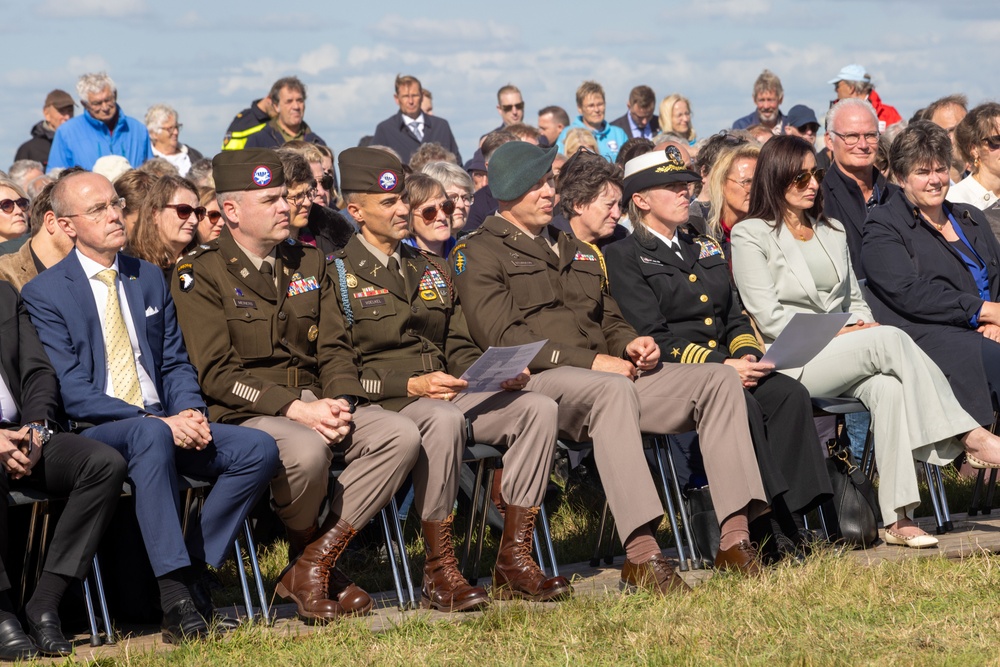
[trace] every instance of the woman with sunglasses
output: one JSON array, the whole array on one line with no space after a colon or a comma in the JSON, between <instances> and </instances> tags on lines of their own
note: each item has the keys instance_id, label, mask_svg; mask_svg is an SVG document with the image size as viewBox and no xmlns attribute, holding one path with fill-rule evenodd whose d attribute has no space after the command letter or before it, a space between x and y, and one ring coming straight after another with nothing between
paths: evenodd
<instances>
[{"instance_id":1,"label":"woman with sunglasses","mask_svg":"<svg viewBox=\"0 0 1000 667\"><path fill-rule=\"evenodd\" d=\"M199 203L197 187L189 181L178 176L169 175L160 178L152 186L140 207L138 217L129 240L128 254L152 263L167 271L173 269L178 259L196 246L196 230L199 224L206 216L206 208Z\"/></svg>"},{"instance_id":2,"label":"woman with sunglasses","mask_svg":"<svg viewBox=\"0 0 1000 667\"><path fill-rule=\"evenodd\" d=\"M222 213L217 200L217 194L215 188L205 188L199 190L199 204L206 209L206 215L198 224L196 231L197 242L202 245L219 237L225 224Z\"/></svg>"},{"instance_id":3,"label":"woman with sunglasses","mask_svg":"<svg viewBox=\"0 0 1000 667\"><path fill-rule=\"evenodd\" d=\"M879 326L863 298L850 262L844 226L822 215L821 170L816 168L814 149L799 137L775 136L761 150L752 186L748 219L735 226L732 233L733 274L747 312L755 319L766 343L771 344L796 313L851 313L851 320L818 355L803 367L780 371L803 383L813 396L845 396L860 399L870 412L879 476L879 501L887 543L916 548L936 545L937 540L920 529L909 517L920 501L913 458L943 466L965 450L980 466L1000 466L1000 439L988 432L960 406L944 374L907 334L895 327Z\"/></svg>"},{"instance_id":4,"label":"woman with sunglasses","mask_svg":"<svg viewBox=\"0 0 1000 667\"><path fill-rule=\"evenodd\" d=\"M928 120L910 124L893 141L889 151L890 168L902 189L868 215L861 249L874 311L882 321L904 330L944 371L960 404L979 424L990 425L993 421L993 406L1000 389L1000 246L978 206L948 202L952 148L947 132ZM987 154L988 146L982 145L978 149L981 165L996 158Z\"/></svg>"},{"instance_id":5,"label":"woman with sunglasses","mask_svg":"<svg viewBox=\"0 0 1000 667\"><path fill-rule=\"evenodd\" d=\"M345 246L354 232L354 228L336 211L315 203L316 188L317 184L312 166L301 150L283 147L276 151L282 164L287 190L286 198L290 207L289 218L290 237L304 244L318 248L325 256Z\"/></svg>"},{"instance_id":6,"label":"woman with sunglasses","mask_svg":"<svg viewBox=\"0 0 1000 667\"><path fill-rule=\"evenodd\" d=\"M723 252L727 258L731 258L730 248L732 228L746 217L750 203L750 194L761 146L754 143L746 143L723 150L716 158L707 178L710 195L710 204L707 225L708 234L721 242Z\"/></svg>"},{"instance_id":7,"label":"woman with sunglasses","mask_svg":"<svg viewBox=\"0 0 1000 667\"><path fill-rule=\"evenodd\" d=\"M982 210L992 207L1000 196L1000 104L993 102L986 102L972 109L957 125L954 132L956 146L964 159L971 167L971 174L959 182L948 190L947 200L954 203L968 204Z\"/></svg>"},{"instance_id":8,"label":"woman with sunglasses","mask_svg":"<svg viewBox=\"0 0 1000 667\"><path fill-rule=\"evenodd\" d=\"M443 186L437 181L422 173L416 173L407 178L407 191L410 206L409 223L412 236L403 241L410 245L427 251L439 257L446 258L456 243L452 235L451 218L456 209L455 202L448 197Z\"/></svg>"},{"instance_id":9,"label":"woman with sunglasses","mask_svg":"<svg viewBox=\"0 0 1000 667\"><path fill-rule=\"evenodd\" d=\"M455 208L451 218L451 230L453 235L457 234L465 225L473 202L475 189L473 180L465 169L453 163L436 161L427 163L422 167L421 172L436 180L443 186L448 199L454 203Z\"/></svg>"},{"instance_id":10,"label":"woman with sunglasses","mask_svg":"<svg viewBox=\"0 0 1000 667\"><path fill-rule=\"evenodd\" d=\"M30 203L22 188L11 180L5 179L0 179L0 242L6 242L23 236L27 233L29 226L29 215Z\"/></svg>"}]
</instances>

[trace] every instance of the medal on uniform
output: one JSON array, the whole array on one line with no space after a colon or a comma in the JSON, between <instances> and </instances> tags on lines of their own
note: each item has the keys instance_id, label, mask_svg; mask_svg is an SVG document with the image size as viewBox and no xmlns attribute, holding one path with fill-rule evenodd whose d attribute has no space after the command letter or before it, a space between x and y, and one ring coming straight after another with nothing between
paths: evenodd
<instances>
[{"instance_id":1,"label":"medal on uniform","mask_svg":"<svg viewBox=\"0 0 1000 667\"><path fill-rule=\"evenodd\" d=\"M349 288L356 288L358 285L358 281L355 275L348 273L345 278L346 284Z\"/></svg>"},{"instance_id":2,"label":"medal on uniform","mask_svg":"<svg viewBox=\"0 0 1000 667\"><path fill-rule=\"evenodd\" d=\"M310 342L317 340L319 332L318 326L312 325L308 330L307 337Z\"/></svg>"},{"instance_id":3,"label":"medal on uniform","mask_svg":"<svg viewBox=\"0 0 1000 667\"><path fill-rule=\"evenodd\" d=\"M290 283L287 292L288 297L319 289L319 285L314 275L307 278L301 278Z\"/></svg>"}]
</instances>

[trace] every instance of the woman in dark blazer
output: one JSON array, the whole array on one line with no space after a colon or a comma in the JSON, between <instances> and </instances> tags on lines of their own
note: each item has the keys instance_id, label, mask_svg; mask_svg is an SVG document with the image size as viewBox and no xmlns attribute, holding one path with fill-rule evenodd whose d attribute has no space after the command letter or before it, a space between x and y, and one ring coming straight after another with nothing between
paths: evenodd
<instances>
[{"instance_id":1,"label":"woman in dark blazer","mask_svg":"<svg viewBox=\"0 0 1000 667\"><path fill-rule=\"evenodd\" d=\"M608 247L605 253L611 291L626 318L641 335L652 336L662 350L662 360L675 363L718 363L730 365L739 373L744 386L751 428L761 474L781 532L797 543L805 539L801 517L833 493L813 419L809 392L791 377L770 372L774 367L759 362L764 353L731 287L728 266L720 244L715 238L683 232L689 213L684 196L672 198L662 190L683 186L698 175L670 163L669 154L662 165L652 164L655 179L643 181L643 170L625 179L625 195L634 229L633 235ZM648 161L660 152L635 158Z\"/></svg>"},{"instance_id":2,"label":"woman in dark blazer","mask_svg":"<svg viewBox=\"0 0 1000 667\"><path fill-rule=\"evenodd\" d=\"M889 153L890 168L903 189L870 213L864 227L862 254L872 298L871 307L878 321L904 329L943 371L961 405L979 424L990 425L993 420L993 396L1000 387L1000 262L1000 246L982 212L973 206L948 202L949 172L952 147L946 132L931 122L912 123L894 139Z\"/></svg>"}]
</instances>

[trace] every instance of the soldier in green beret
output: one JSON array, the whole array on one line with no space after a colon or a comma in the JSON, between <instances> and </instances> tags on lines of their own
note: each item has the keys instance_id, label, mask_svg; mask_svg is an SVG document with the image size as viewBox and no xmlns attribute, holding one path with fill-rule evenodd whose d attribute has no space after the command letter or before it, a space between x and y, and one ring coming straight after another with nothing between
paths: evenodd
<instances>
[{"instance_id":1,"label":"soldier in green beret","mask_svg":"<svg viewBox=\"0 0 1000 667\"><path fill-rule=\"evenodd\" d=\"M421 431L421 452L413 472L416 508L421 517L427 556L422 587L423 605L446 611L480 608L489 601L483 588L469 586L459 572L453 551L451 527L468 418L476 441L505 447L502 495L507 504L504 529L493 580L495 595L542 601L566 597L572 589L564 577L547 578L530 555L534 521L544 494L555 448L557 404L548 397L519 391L529 378L522 374L503 383L504 392L468 393L461 375L482 353L471 338L452 283L452 270L442 258L400 242L409 234L404 175L400 162L388 153L373 148L354 148L343 151L339 159L347 207L361 229L334 257L328 270L339 287L342 309L348 321L348 337L360 360L362 385L372 400L413 420Z\"/></svg>"},{"instance_id":2,"label":"soldier in green beret","mask_svg":"<svg viewBox=\"0 0 1000 667\"><path fill-rule=\"evenodd\" d=\"M216 188L226 225L218 239L199 247L178 262L171 287L186 344L214 420L253 427L270 433L278 444L282 465L271 486L274 507L287 528L291 563L278 580L277 594L295 601L302 619L325 622L346 614L365 614L373 607L371 598L336 568L336 561L355 533L386 505L414 465L419 449L419 433L411 420L371 405L361 385L323 257L319 250L288 239L289 209L281 162L271 149L248 149L221 153L213 159ZM328 490L329 468L337 451L348 462L333 491L330 513L321 527L316 518Z\"/></svg>"}]
</instances>

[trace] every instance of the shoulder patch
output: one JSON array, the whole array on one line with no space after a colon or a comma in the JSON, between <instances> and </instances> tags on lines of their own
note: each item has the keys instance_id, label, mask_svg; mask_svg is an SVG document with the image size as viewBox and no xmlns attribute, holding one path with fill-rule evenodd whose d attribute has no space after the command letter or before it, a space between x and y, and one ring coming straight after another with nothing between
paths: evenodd
<instances>
[{"instance_id":1,"label":"shoulder patch","mask_svg":"<svg viewBox=\"0 0 1000 667\"><path fill-rule=\"evenodd\" d=\"M459 275L463 273L466 270L468 263L466 256L463 251L454 251L454 262L456 274Z\"/></svg>"},{"instance_id":2,"label":"shoulder patch","mask_svg":"<svg viewBox=\"0 0 1000 667\"><path fill-rule=\"evenodd\" d=\"M178 264L177 269L179 283L182 291L186 293L192 289L195 283L194 270L193 264L189 261L182 261L182 262Z\"/></svg>"}]
</instances>

